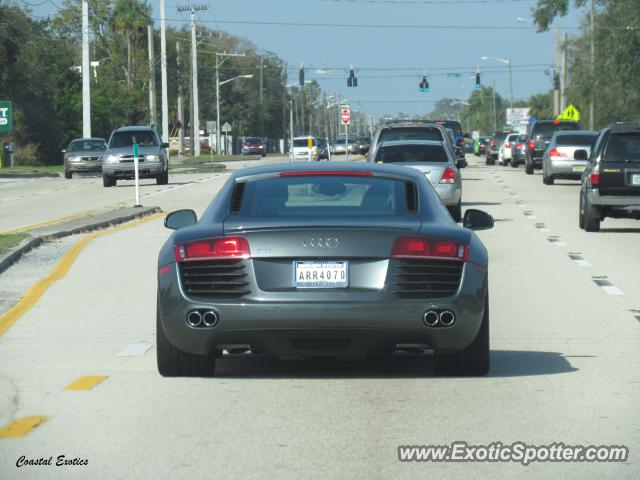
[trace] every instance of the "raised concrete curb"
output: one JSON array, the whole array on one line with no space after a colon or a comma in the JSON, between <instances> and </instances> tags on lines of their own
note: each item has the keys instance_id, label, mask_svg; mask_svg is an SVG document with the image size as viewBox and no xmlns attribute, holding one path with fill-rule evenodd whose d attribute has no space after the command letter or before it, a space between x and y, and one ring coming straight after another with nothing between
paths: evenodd
<instances>
[{"instance_id":1,"label":"raised concrete curb","mask_svg":"<svg viewBox=\"0 0 640 480\"><path fill-rule=\"evenodd\" d=\"M92 216L87 216L27 231L31 236L25 239L16 247L0 258L0 274L8 269L29 251L41 245L48 240L60 238L76 234L89 232L128 222L135 219L151 215L162 210L158 207L128 207Z\"/></svg>"}]
</instances>

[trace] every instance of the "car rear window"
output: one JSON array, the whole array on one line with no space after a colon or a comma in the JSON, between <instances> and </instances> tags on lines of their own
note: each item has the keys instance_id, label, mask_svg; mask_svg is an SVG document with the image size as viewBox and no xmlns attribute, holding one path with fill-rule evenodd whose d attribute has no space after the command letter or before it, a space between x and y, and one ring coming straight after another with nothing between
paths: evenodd
<instances>
[{"instance_id":1,"label":"car rear window","mask_svg":"<svg viewBox=\"0 0 640 480\"><path fill-rule=\"evenodd\" d=\"M581 146L590 146L595 138L595 134L565 134L556 136L556 145Z\"/></svg>"},{"instance_id":2,"label":"car rear window","mask_svg":"<svg viewBox=\"0 0 640 480\"><path fill-rule=\"evenodd\" d=\"M537 138L542 138L544 139L551 138L554 132L558 131L575 130L579 129L579 125L574 122L563 122L559 123L540 123L534 124L534 136Z\"/></svg>"},{"instance_id":3,"label":"car rear window","mask_svg":"<svg viewBox=\"0 0 640 480\"><path fill-rule=\"evenodd\" d=\"M150 131L146 131L123 131L114 133L110 141L110 148L127 147L131 146L136 143L142 146L158 146L154 132Z\"/></svg>"},{"instance_id":4,"label":"car rear window","mask_svg":"<svg viewBox=\"0 0 640 480\"><path fill-rule=\"evenodd\" d=\"M100 140L88 140L84 141L75 141L70 144L67 150L69 152L88 151L105 150L106 146L105 142Z\"/></svg>"},{"instance_id":5,"label":"car rear window","mask_svg":"<svg viewBox=\"0 0 640 480\"><path fill-rule=\"evenodd\" d=\"M603 156L603 162L640 162L640 133L622 133L620 134L612 134L609 139Z\"/></svg>"},{"instance_id":6,"label":"car rear window","mask_svg":"<svg viewBox=\"0 0 640 480\"><path fill-rule=\"evenodd\" d=\"M308 147L308 140L306 139L294 139L293 144L294 147ZM316 146L316 141L315 139L312 141L312 145L315 146Z\"/></svg>"},{"instance_id":7,"label":"car rear window","mask_svg":"<svg viewBox=\"0 0 640 480\"><path fill-rule=\"evenodd\" d=\"M461 126L459 122L455 121L444 121L440 120L435 122L446 127L447 128L451 129L455 136L463 136L463 134Z\"/></svg>"},{"instance_id":8,"label":"car rear window","mask_svg":"<svg viewBox=\"0 0 640 480\"><path fill-rule=\"evenodd\" d=\"M250 217L351 217L374 216L391 216L407 212L406 182L394 179L371 177L328 175L312 175L308 176L280 177L248 182L243 195L240 213Z\"/></svg>"},{"instance_id":9,"label":"car rear window","mask_svg":"<svg viewBox=\"0 0 640 480\"><path fill-rule=\"evenodd\" d=\"M505 140L508 135L508 133L506 132L499 132L494 135L494 137L497 141L501 141Z\"/></svg>"},{"instance_id":10,"label":"car rear window","mask_svg":"<svg viewBox=\"0 0 640 480\"><path fill-rule=\"evenodd\" d=\"M441 130L437 128L423 128L409 127L407 128L395 128L382 131L379 136L378 143L382 143L384 141L417 140L421 140L444 141Z\"/></svg>"},{"instance_id":11,"label":"car rear window","mask_svg":"<svg viewBox=\"0 0 640 480\"><path fill-rule=\"evenodd\" d=\"M449 160L444 149L441 145L404 145L382 146L376 154L375 161L385 163L444 163Z\"/></svg>"}]
</instances>

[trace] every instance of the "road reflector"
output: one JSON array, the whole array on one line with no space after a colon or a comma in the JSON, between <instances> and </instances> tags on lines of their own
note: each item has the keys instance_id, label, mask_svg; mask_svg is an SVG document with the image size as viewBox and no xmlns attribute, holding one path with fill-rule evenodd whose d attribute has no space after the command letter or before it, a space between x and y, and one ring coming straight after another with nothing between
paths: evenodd
<instances>
[{"instance_id":1,"label":"road reflector","mask_svg":"<svg viewBox=\"0 0 640 480\"><path fill-rule=\"evenodd\" d=\"M16 419L6 425L0 429L0 438L20 438L24 437L29 433L40 425L48 420L48 417L44 416L31 416Z\"/></svg>"},{"instance_id":2,"label":"road reflector","mask_svg":"<svg viewBox=\"0 0 640 480\"><path fill-rule=\"evenodd\" d=\"M101 375L87 375L79 378L70 384L65 387L65 390L71 390L75 391L80 390L90 390L107 378L107 376Z\"/></svg>"},{"instance_id":3,"label":"road reflector","mask_svg":"<svg viewBox=\"0 0 640 480\"><path fill-rule=\"evenodd\" d=\"M153 346L145 342L130 344L118 353L115 355L118 357L133 357L142 356Z\"/></svg>"}]
</instances>

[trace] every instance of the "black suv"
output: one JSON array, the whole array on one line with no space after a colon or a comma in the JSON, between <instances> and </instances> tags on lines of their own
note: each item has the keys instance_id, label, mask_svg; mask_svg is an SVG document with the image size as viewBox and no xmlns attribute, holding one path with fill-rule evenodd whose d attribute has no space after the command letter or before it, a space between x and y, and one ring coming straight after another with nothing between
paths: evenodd
<instances>
[{"instance_id":1,"label":"black suv","mask_svg":"<svg viewBox=\"0 0 640 480\"><path fill-rule=\"evenodd\" d=\"M600 131L592 147L588 165L582 175L581 182L579 213L579 226L589 232L597 232L600 228L600 223L605 217L618 218L633 218L640 219L640 209L630 209L626 207L640 207L640 123L617 123ZM585 160L587 156L585 150L577 150L574 154L576 159Z\"/></svg>"},{"instance_id":2,"label":"black suv","mask_svg":"<svg viewBox=\"0 0 640 480\"><path fill-rule=\"evenodd\" d=\"M525 156L525 170L526 174L534 174L534 168L541 169L543 156L551 138L556 131L567 130L580 130L580 124L572 121L550 120L539 120L534 123L528 136L527 145Z\"/></svg>"}]
</instances>

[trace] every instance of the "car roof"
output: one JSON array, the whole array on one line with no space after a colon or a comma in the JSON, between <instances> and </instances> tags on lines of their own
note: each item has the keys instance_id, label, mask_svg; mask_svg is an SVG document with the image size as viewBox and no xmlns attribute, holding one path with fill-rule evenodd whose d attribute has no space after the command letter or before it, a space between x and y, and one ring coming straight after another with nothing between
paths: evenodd
<instances>
[{"instance_id":1,"label":"car roof","mask_svg":"<svg viewBox=\"0 0 640 480\"><path fill-rule=\"evenodd\" d=\"M296 136L298 137L294 137L293 140L298 140L303 139L305 140L311 137L312 139L316 137L313 136Z\"/></svg>"},{"instance_id":2,"label":"car roof","mask_svg":"<svg viewBox=\"0 0 640 480\"><path fill-rule=\"evenodd\" d=\"M150 126L146 125L138 125L134 126L125 126L114 129L117 131L148 131L150 130L156 132L155 127Z\"/></svg>"},{"instance_id":3,"label":"car roof","mask_svg":"<svg viewBox=\"0 0 640 480\"><path fill-rule=\"evenodd\" d=\"M71 143L75 142L86 141L101 141L105 142L107 141L103 138L97 137L88 137L84 138L79 138L73 139L72 138Z\"/></svg>"},{"instance_id":4,"label":"car roof","mask_svg":"<svg viewBox=\"0 0 640 480\"><path fill-rule=\"evenodd\" d=\"M424 178L424 174L416 170L407 168L403 166L386 165L382 165L366 162L349 163L345 162L332 162L329 166L324 163L308 162L288 162L284 163L255 166L236 171L231 177L235 179L247 177L274 174L291 171L296 172L336 171L341 172L369 172L386 176L390 175L404 177L402 178L417 180Z\"/></svg>"},{"instance_id":5,"label":"car roof","mask_svg":"<svg viewBox=\"0 0 640 480\"><path fill-rule=\"evenodd\" d=\"M609 126L610 131L614 133L627 133L636 132L640 131L640 123L627 123L619 122Z\"/></svg>"},{"instance_id":6,"label":"car roof","mask_svg":"<svg viewBox=\"0 0 640 480\"><path fill-rule=\"evenodd\" d=\"M588 130L561 130L563 131L558 131L554 132L554 135L558 136L573 135L589 135L593 136L593 135L597 134L597 132Z\"/></svg>"},{"instance_id":7,"label":"car roof","mask_svg":"<svg viewBox=\"0 0 640 480\"><path fill-rule=\"evenodd\" d=\"M435 140L396 140L392 141L384 141L380 143L379 148L381 148L384 146L389 146L412 145L429 145L444 146L444 142Z\"/></svg>"}]
</instances>

